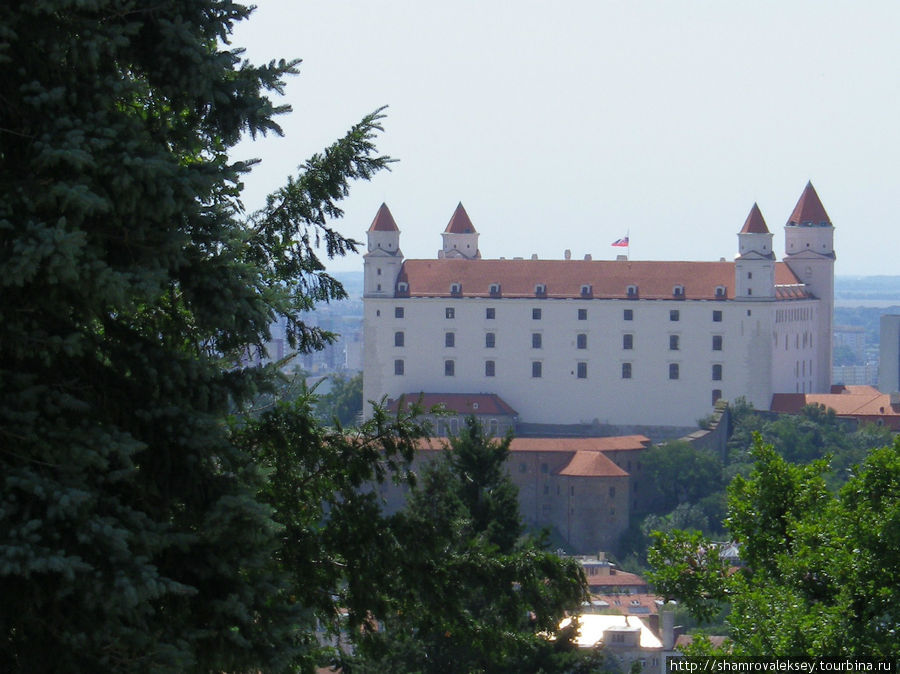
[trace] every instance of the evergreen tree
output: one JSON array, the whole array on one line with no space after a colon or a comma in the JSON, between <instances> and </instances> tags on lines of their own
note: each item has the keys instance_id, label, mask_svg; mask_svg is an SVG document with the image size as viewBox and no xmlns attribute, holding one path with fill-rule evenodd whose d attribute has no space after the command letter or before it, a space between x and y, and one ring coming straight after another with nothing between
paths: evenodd
<instances>
[{"instance_id":1,"label":"evergreen tree","mask_svg":"<svg viewBox=\"0 0 900 674\"><path fill-rule=\"evenodd\" d=\"M267 384L269 371L240 365L246 348L261 348L273 319L286 317L290 342L303 349L317 348L332 337L304 324L301 314L317 301L342 297L342 288L324 272L317 245L330 257L356 249L329 226L352 179L368 179L390 161L376 154L373 140L381 115L368 115L343 138L311 160L252 217L243 216L240 179L253 162L231 161L227 154L243 134L280 133L274 117L287 111L268 100L296 70L296 60L250 65L227 43L234 24L250 16L247 6L216 0L48 0L0 3L0 481L0 671L225 671L286 668L296 657L301 610L290 599L291 581L274 561L283 547L256 457L234 438L223 419Z\"/></svg>"},{"instance_id":2,"label":"evergreen tree","mask_svg":"<svg viewBox=\"0 0 900 674\"><path fill-rule=\"evenodd\" d=\"M576 560L564 560L546 550L543 540L524 536L518 510L517 491L505 469L511 437L492 441L473 417L469 417L459 435L450 439L450 447L425 469L421 483L411 494L407 507L391 523L397 558L394 572L384 586L390 586L392 611L376 616L382 623L382 632L367 634L359 643L362 659L348 663L349 671L482 672L570 671L581 659L571 643L575 628L560 631L558 626L566 611L578 609L587 592L583 574Z\"/></svg>"}]
</instances>

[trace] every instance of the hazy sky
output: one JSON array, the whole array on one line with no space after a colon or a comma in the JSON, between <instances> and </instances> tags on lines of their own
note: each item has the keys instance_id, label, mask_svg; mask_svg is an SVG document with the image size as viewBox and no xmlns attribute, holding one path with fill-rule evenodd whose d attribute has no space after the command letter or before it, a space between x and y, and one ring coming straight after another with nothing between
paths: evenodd
<instances>
[{"instance_id":1,"label":"hazy sky","mask_svg":"<svg viewBox=\"0 0 900 674\"><path fill-rule=\"evenodd\" d=\"M387 202L401 230L401 248L408 258L434 258L454 208L461 200L480 234L482 256L561 258L568 247L575 258L613 259L620 250L609 243L630 232L632 259L716 260L736 254L738 230L757 201L782 255L784 225L807 181L812 180L834 225L838 275L900 274L900 2L759 1L507 2L456 0L452 2L258 0L257 13L234 34L233 45L246 47L252 61L302 57L301 75L289 81L285 98L294 111L279 120L287 135L239 145L234 157L260 157L263 162L246 181L245 205L253 209L307 157L336 139L367 112L388 104L379 150L400 160L391 171L354 186L338 230L361 241L381 202ZM334 270L362 269L359 256L330 264Z\"/></svg>"}]
</instances>

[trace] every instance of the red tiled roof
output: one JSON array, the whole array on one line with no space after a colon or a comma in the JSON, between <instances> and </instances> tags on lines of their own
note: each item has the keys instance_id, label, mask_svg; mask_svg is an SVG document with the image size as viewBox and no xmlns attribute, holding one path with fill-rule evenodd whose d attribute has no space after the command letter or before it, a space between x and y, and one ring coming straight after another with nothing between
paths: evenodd
<instances>
[{"instance_id":1,"label":"red tiled roof","mask_svg":"<svg viewBox=\"0 0 900 674\"><path fill-rule=\"evenodd\" d=\"M797 414L807 404L819 404L833 410L839 416L856 418L861 421L875 423L879 421L891 429L900 429L900 406L892 406L889 394L882 393L870 386L834 386L831 393L826 394L820 393L779 393L773 394L770 410L774 412Z\"/></svg>"},{"instance_id":2,"label":"red tiled roof","mask_svg":"<svg viewBox=\"0 0 900 674\"><path fill-rule=\"evenodd\" d=\"M560 475L582 477L627 477L628 473L620 468L600 451L577 451L566 466L559 473ZM515 451L511 445L511 451Z\"/></svg>"},{"instance_id":3,"label":"red tiled roof","mask_svg":"<svg viewBox=\"0 0 900 674\"><path fill-rule=\"evenodd\" d=\"M368 231L399 231L399 230L390 211L385 203L382 203Z\"/></svg>"},{"instance_id":4,"label":"red tiled roof","mask_svg":"<svg viewBox=\"0 0 900 674\"><path fill-rule=\"evenodd\" d=\"M474 233L475 229L470 219L461 202L460 201L445 230L446 233Z\"/></svg>"},{"instance_id":5,"label":"red tiled roof","mask_svg":"<svg viewBox=\"0 0 900 674\"><path fill-rule=\"evenodd\" d=\"M820 199L810 181L805 188L797 204L788 221L787 225L805 225L809 226L830 225L831 222L822 204Z\"/></svg>"},{"instance_id":6,"label":"red tiled roof","mask_svg":"<svg viewBox=\"0 0 900 674\"><path fill-rule=\"evenodd\" d=\"M446 410L460 414L491 415L505 415L516 416L517 412L512 408L496 394L433 393L408 393L403 397L407 405L414 404L420 404L426 411L436 406L443 406ZM388 401L388 410L395 413L400 399Z\"/></svg>"},{"instance_id":7,"label":"red tiled roof","mask_svg":"<svg viewBox=\"0 0 900 674\"><path fill-rule=\"evenodd\" d=\"M607 594L591 592L591 599L601 601L607 604L609 612L617 612L624 615L641 615L656 614L660 611L658 602L663 598L653 594L642 593L620 594Z\"/></svg>"},{"instance_id":8,"label":"red tiled roof","mask_svg":"<svg viewBox=\"0 0 900 674\"><path fill-rule=\"evenodd\" d=\"M569 452L574 455L568 465L560 474L577 475L582 473L564 471L593 471L590 475L619 476L629 475L604 455L603 451L617 451L625 449L640 449L649 445L650 440L643 435L628 436L593 438L513 438L510 445L510 452ZM421 438L418 443L418 448L422 450L443 450L448 444L447 438ZM590 456L602 457L599 461L591 462Z\"/></svg>"},{"instance_id":9,"label":"red tiled roof","mask_svg":"<svg viewBox=\"0 0 900 674\"><path fill-rule=\"evenodd\" d=\"M741 231L741 233L752 233L767 234L769 231L757 203L754 203Z\"/></svg>"},{"instance_id":10,"label":"red tiled roof","mask_svg":"<svg viewBox=\"0 0 900 674\"><path fill-rule=\"evenodd\" d=\"M640 576L632 573L617 570L615 573L607 575L600 575L586 576L589 586L613 587L620 586L640 586L645 587L649 584Z\"/></svg>"},{"instance_id":11,"label":"red tiled roof","mask_svg":"<svg viewBox=\"0 0 900 674\"><path fill-rule=\"evenodd\" d=\"M546 285L546 298L582 298L582 286L590 285L592 298L611 299L628 299L628 285L637 285L637 297L644 299L674 299L674 286L684 286L684 295L678 299L723 299L716 296L716 287L725 287L727 298L734 298L735 271L733 262L640 261L522 260L411 259L404 262L398 280L408 284L408 295L412 297L451 297L450 287L453 282L461 284L462 297L491 297L490 284L500 284L501 297L523 298L534 297L537 284ZM775 281L777 286L787 286L786 295L782 299L808 297L803 285L785 263L775 263Z\"/></svg>"}]
</instances>

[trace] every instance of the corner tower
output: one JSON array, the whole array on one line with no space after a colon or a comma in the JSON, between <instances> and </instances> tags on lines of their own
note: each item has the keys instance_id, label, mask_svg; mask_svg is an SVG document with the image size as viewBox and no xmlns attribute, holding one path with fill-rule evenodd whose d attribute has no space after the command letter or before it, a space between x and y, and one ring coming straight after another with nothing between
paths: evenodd
<instances>
[{"instance_id":1,"label":"corner tower","mask_svg":"<svg viewBox=\"0 0 900 674\"><path fill-rule=\"evenodd\" d=\"M461 202L457 207L442 235L443 241L443 247L438 253L438 258L480 259L481 255L478 249L478 234L473 225Z\"/></svg>"},{"instance_id":2,"label":"corner tower","mask_svg":"<svg viewBox=\"0 0 900 674\"><path fill-rule=\"evenodd\" d=\"M820 302L817 312L816 361L815 377L813 384L815 392L829 392L831 383L834 292L834 264L836 259L833 243L834 228L812 184L808 182L785 227L785 254L784 261L797 277Z\"/></svg>"},{"instance_id":3,"label":"corner tower","mask_svg":"<svg viewBox=\"0 0 900 674\"><path fill-rule=\"evenodd\" d=\"M383 202L367 232L367 252L364 256L364 297L393 297L403 260L403 255L399 248L399 230L387 206Z\"/></svg>"},{"instance_id":4,"label":"corner tower","mask_svg":"<svg viewBox=\"0 0 900 674\"><path fill-rule=\"evenodd\" d=\"M764 299L775 299L775 257L772 247L773 236L768 229L758 205L755 202L738 236L739 242L739 252L735 262L735 298L751 300Z\"/></svg>"}]
</instances>

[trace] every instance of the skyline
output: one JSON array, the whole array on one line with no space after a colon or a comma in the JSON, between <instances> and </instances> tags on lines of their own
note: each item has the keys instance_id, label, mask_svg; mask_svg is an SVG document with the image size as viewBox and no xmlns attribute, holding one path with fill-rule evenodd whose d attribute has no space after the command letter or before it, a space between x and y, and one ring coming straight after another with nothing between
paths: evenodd
<instances>
[{"instance_id":1,"label":"skyline","mask_svg":"<svg viewBox=\"0 0 900 674\"><path fill-rule=\"evenodd\" d=\"M239 144L232 157L263 159L246 179L245 204L252 211L308 157L331 143L364 115L386 104L385 132L377 140L379 151L400 160L369 183L354 183L337 230L365 244L365 232L383 201L388 205L402 233L400 245L407 258L434 258L456 204L462 202L479 234L482 256L561 259L568 248L574 258L612 259L623 250L610 244L628 234L632 260L731 260L737 250L737 233L757 202L782 257L784 225L808 180L813 183L834 225L837 275L900 275L891 244L898 240L892 210L898 183L900 97L895 36L900 25L900 7L890 3L756 3L750 8L715 2L626 4L573 2L551 7L533 1L506 5L469 2L429 7L393 0L369 4L334 2L299 7L283 0L271 0L235 31L231 45L247 48L246 57L258 63L281 57L303 59L300 76L288 79L284 101L294 112L278 119L286 134ZM327 264L330 270L360 270L361 255Z\"/></svg>"}]
</instances>

